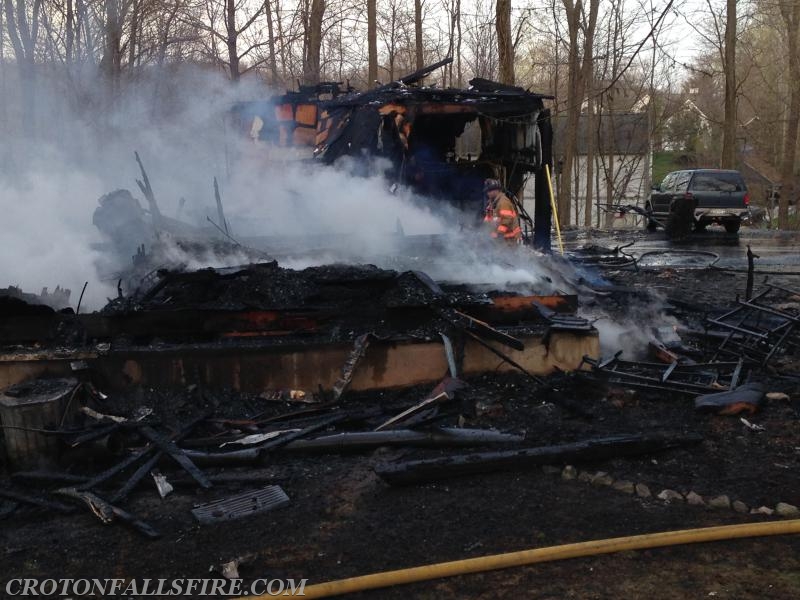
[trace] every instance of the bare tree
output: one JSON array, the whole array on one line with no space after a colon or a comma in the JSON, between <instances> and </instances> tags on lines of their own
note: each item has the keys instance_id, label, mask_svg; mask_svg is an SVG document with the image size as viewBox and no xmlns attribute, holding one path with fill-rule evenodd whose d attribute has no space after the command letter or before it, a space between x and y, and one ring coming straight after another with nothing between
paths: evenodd
<instances>
[{"instance_id":1,"label":"bare tree","mask_svg":"<svg viewBox=\"0 0 800 600\"><path fill-rule=\"evenodd\" d=\"M737 99L736 68L736 47L737 19L736 0L727 0L726 7L726 19L723 68L725 75L725 92L723 137L721 161L721 167L731 169L736 168L736 123L737 113L736 109Z\"/></svg>"},{"instance_id":2,"label":"bare tree","mask_svg":"<svg viewBox=\"0 0 800 600\"><path fill-rule=\"evenodd\" d=\"M368 55L368 86L374 86L378 76L377 29L377 4L376 0L367 0L367 23Z\"/></svg>"},{"instance_id":3,"label":"bare tree","mask_svg":"<svg viewBox=\"0 0 800 600\"><path fill-rule=\"evenodd\" d=\"M214 60L224 64L232 81L238 81L244 73L267 61L267 57L251 60L243 67L242 61L253 57L255 51L269 44L269 40L265 41L255 29L256 22L266 13L266 4L262 3L251 9L248 0L207 0L203 17L192 15L188 17L193 26L210 34L211 38L207 52ZM224 44L225 54L224 61L217 47L217 42Z\"/></svg>"},{"instance_id":4,"label":"bare tree","mask_svg":"<svg viewBox=\"0 0 800 600\"><path fill-rule=\"evenodd\" d=\"M422 0L414 0L415 47L416 66L417 70L424 68L423 32L423 5Z\"/></svg>"},{"instance_id":5,"label":"bare tree","mask_svg":"<svg viewBox=\"0 0 800 600\"><path fill-rule=\"evenodd\" d=\"M506 84L512 85L515 83L514 70L514 51L511 28L511 0L496 0L496 26L500 74L500 82Z\"/></svg>"},{"instance_id":6,"label":"bare tree","mask_svg":"<svg viewBox=\"0 0 800 600\"><path fill-rule=\"evenodd\" d=\"M498 45L496 39L496 29L493 25L491 15L492 6L483 0L476 0L474 7L474 12L465 19L464 44L466 51L464 59L466 66L473 76L492 80L497 78L498 64Z\"/></svg>"},{"instance_id":7,"label":"bare tree","mask_svg":"<svg viewBox=\"0 0 800 600\"><path fill-rule=\"evenodd\" d=\"M310 10L308 15L306 36L307 40L304 65L304 79L307 84L314 84L319 83L320 79L322 35L322 27L325 10L325 0L311 0Z\"/></svg>"},{"instance_id":8,"label":"bare tree","mask_svg":"<svg viewBox=\"0 0 800 600\"><path fill-rule=\"evenodd\" d=\"M565 223L569 223L571 219L570 195L572 176L577 148L581 109L585 95L586 78L592 58L594 36L599 8L599 0L590 0L588 16L582 0L562 0L565 10L569 40L568 51L568 73L566 138L563 147L563 164L561 172L561 179L558 191L558 200L559 218Z\"/></svg>"},{"instance_id":9,"label":"bare tree","mask_svg":"<svg viewBox=\"0 0 800 600\"><path fill-rule=\"evenodd\" d=\"M23 127L28 135L34 135L34 120L36 95L35 66L35 58L38 38L40 13L42 5L42 0L34 0L32 4L27 0L4 0L6 26L17 64L22 94L23 108Z\"/></svg>"},{"instance_id":10,"label":"bare tree","mask_svg":"<svg viewBox=\"0 0 800 600\"><path fill-rule=\"evenodd\" d=\"M789 202L795 200L796 191L794 175L798 134L800 127L800 61L798 37L800 33L800 3L796 1L779 3L780 12L785 28L788 47L789 79L789 106L786 121L786 131L784 139L783 158L780 171L781 179L781 194L779 208L779 227L783 229L789 226L788 211Z\"/></svg>"}]
</instances>

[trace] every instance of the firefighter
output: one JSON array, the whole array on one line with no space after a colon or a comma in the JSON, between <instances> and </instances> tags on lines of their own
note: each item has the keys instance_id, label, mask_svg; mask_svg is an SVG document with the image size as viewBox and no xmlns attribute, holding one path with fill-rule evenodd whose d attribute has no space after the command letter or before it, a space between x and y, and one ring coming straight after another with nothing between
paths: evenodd
<instances>
[{"instance_id":1,"label":"firefighter","mask_svg":"<svg viewBox=\"0 0 800 600\"><path fill-rule=\"evenodd\" d=\"M518 245L521 241L521 230L520 223L516 209L513 203L503 192L501 183L495 179L485 179L483 188L487 201L484 216L484 222L490 227L491 237L502 240L509 245Z\"/></svg>"}]
</instances>

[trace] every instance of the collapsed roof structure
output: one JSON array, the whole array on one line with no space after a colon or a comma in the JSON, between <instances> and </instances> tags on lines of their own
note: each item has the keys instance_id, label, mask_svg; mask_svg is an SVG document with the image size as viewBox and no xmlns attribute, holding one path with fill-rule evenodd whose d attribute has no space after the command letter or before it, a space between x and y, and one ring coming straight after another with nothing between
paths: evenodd
<instances>
[{"instance_id":1,"label":"collapsed roof structure","mask_svg":"<svg viewBox=\"0 0 800 600\"><path fill-rule=\"evenodd\" d=\"M552 166L552 130L549 110L544 107L544 100L551 97L480 78L471 79L469 89L444 88L422 85L424 78L437 69L450 63L453 59L446 59L390 83L365 92L354 92L349 86L344 90L336 82L300 87L300 92L291 92L269 101L236 104L232 112L242 128L250 131L254 138L280 148L309 150L308 157L331 165L343 157L388 159L387 177L398 183L408 185L427 197L443 200L463 210L477 212L480 208L482 180L489 177L501 180L512 194L521 197L528 177L534 175L534 219L523 219L528 240L542 250L549 250L551 216L545 166Z\"/></svg>"}]
</instances>

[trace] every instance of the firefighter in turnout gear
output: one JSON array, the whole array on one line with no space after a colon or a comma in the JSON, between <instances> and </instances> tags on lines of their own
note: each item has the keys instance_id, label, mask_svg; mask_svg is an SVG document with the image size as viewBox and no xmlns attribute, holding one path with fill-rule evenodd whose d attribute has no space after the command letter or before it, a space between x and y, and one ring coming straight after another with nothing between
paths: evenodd
<instances>
[{"instance_id":1,"label":"firefighter in turnout gear","mask_svg":"<svg viewBox=\"0 0 800 600\"><path fill-rule=\"evenodd\" d=\"M490 227L491 237L502 240L509 245L516 245L520 243L522 235L520 223L516 208L512 202L503 192L501 183L495 179L486 179L483 188L487 200L484 215L484 222Z\"/></svg>"}]
</instances>

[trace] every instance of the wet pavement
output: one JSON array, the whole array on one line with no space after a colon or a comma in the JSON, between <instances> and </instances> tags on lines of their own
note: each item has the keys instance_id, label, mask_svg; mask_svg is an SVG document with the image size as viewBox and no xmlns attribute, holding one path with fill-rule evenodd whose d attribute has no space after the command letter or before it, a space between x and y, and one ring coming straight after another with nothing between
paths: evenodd
<instances>
[{"instance_id":1,"label":"wet pavement","mask_svg":"<svg viewBox=\"0 0 800 600\"><path fill-rule=\"evenodd\" d=\"M661 231L650 233L642 230L582 231L564 231L564 248L568 252L590 245L613 249L630 244L624 251L636 258L640 266L655 267L665 267L704 268L712 264L717 267L736 270L747 269L747 245L759 258L755 261L756 272L763 271L800 274L800 232L744 228L737 234L730 234L719 228L711 227L703 233L692 233L685 240L672 241Z\"/></svg>"}]
</instances>

